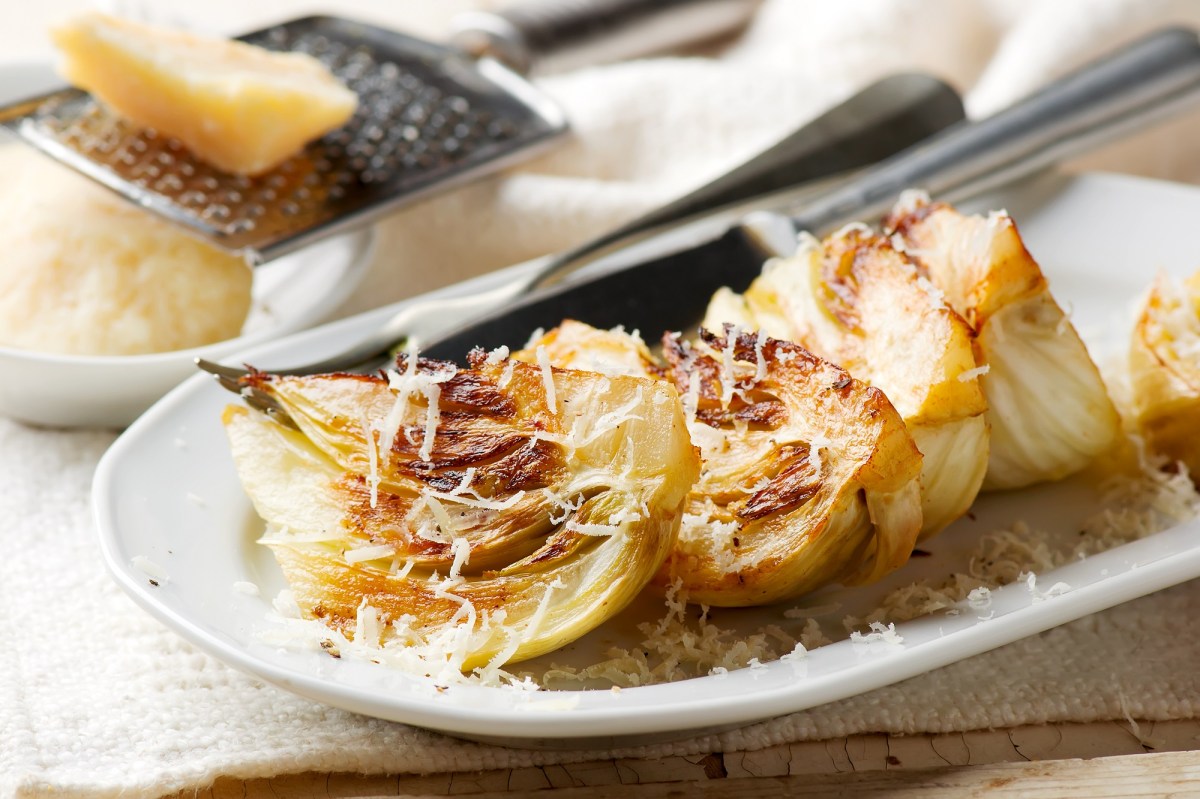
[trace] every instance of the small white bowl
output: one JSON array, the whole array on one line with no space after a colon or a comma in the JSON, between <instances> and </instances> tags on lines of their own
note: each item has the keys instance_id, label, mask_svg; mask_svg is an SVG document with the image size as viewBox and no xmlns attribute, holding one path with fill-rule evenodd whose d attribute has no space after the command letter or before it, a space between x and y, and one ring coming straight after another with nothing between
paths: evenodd
<instances>
[{"instance_id":1,"label":"small white bowl","mask_svg":"<svg viewBox=\"0 0 1200 799\"><path fill-rule=\"evenodd\" d=\"M124 427L175 385L195 372L195 357L222 360L254 345L308 327L326 319L357 285L370 263L374 237L370 229L333 238L255 269L253 289L254 304L240 337L192 349L132 356L81 356L44 353L0 347L0 414L36 424L63 427ZM63 83L47 63L0 63L0 104L49 91Z\"/></svg>"}]
</instances>

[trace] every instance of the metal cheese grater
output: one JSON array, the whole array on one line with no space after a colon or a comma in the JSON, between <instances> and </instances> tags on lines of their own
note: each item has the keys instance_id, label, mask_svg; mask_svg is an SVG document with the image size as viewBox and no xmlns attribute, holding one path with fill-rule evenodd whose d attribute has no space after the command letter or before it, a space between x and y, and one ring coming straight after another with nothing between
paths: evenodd
<instances>
[{"instance_id":1,"label":"metal cheese grater","mask_svg":"<svg viewBox=\"0 0 1200 799\"><path fill-rule=\"evenodd\" d=\"M326 236L364 224L393 209L527 158L567 129L566 121L554 103L517 71L572 50L606 58L624 57L711 37L745 22L759 0L573 0L541 3L503 12L463 16L451 45L436 44L377 27L335 17L317 16L288 21L238 38L274 50L303 52L316 57L360 97L359 108L349 123L318 140L274 171L255 177L227 174L194 159L178 141L130 126L78 89L63 89L0 109L0 123L54 158L225 249L241 253L253 263L270 260Z\"/></svg>"}]
</instances>

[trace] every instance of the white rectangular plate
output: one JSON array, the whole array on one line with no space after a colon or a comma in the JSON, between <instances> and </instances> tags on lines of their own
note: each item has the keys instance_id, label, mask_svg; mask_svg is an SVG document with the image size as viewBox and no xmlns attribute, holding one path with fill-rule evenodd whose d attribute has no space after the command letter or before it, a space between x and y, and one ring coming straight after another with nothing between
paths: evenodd
<instances>
[{"instance_id":1,"label":"white rectangular plate","mask_svg":"<svg viewBox=\"0 0 1200 799\"><path fill-rule=\"evenodd\" d=\"M903 644L876 646L842 640L814 650L807 658L669 684L622 690L527 692L470 686L440 692L428 681L317 652L283 650L263 643L271 599L284 584L270 553L253 542L261 529L235 473L218 416L231 397L202 375L180 386L129 428L106 455L97 472L94 489L95 510L107 564L120 584L143 607L198 646L236 667L310 698L349 710L475 738L531 746L627 744L731 726L804 709L898 681L1200 575L1200 524L1192 522L1037 576L1040 589L1065 582L1067 592L1042 599L1019 583L994 591L986 615L965 605L896 625ZM970 204L974 208L1008 208L1094 354L1120 348L1129 332L1131 304L1159 268L1182 275L1200 266L1200 240L1191 231L1200 214L1200 189L1109 175L1047 176ZM922 547L931 552L870 589L829 589L801 604L839 606L823 623L868 612L886 590L925 577L964 571L979 534L1021 520L1061 536L1078 536L1078 523L1094 506L1097 491L1084 480L982 497L968 517ZM393 312L389 307L274 343L251 354L256 366L269 369L333 354ZM566 649L540 660L586 665L610 644L637 645L629 621L662 614L662 604L646 601ZM741 628L767 623L796 626L774 607L713 612L717 624ZM233 589L241 581L262 587L257 597ZM493 276L453 290L481 288L496 282ZM164 572L153 583L143 557Z\"/></svg>"}]
</instances>

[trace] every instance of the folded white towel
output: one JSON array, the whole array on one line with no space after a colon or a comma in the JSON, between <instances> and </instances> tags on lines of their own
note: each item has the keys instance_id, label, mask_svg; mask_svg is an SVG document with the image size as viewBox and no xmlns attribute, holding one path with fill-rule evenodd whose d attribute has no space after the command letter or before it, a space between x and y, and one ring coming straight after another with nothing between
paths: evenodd
<instances>
[{"instance_id":1,"label":"folded white towel","mask_svg":"<svg viewBox=\"0 0 1200 799\"><path fill-rule=\"evenodd\" d=\"M741 39L718 58L656 59L590 69L544 81L569 114L576 132L569 142L531 164L409 210L385 223L380 262L349 308L365 308L568 246L701 182L873 78L898 69L924 69L948 77L965 90L973 114L989 114L1085 59L1167 21L1200 25L1200 4L1183 0L841 0L772 0ZM190 647L135 606L110 580L101 565L88 503L91 474L112 433L42 431L0 419L0 638L0 792L27 796L43 789L90 795L155 793L205 784L217 776L252 777L305 771L426 772L578 761L612 756L611 751L539 752L483 747L317 705L240 674ZM1200 616L1200 584L1192 583L1139 600L889 688L722 735L621 752L634 757L734 749L865 732L944 732L1040 722L1192 718L1200 709L1200 643L1190 621ZM1191 181L1200 178L1200 138L1189 134L1195 117L1090 158L1089 165ZM415 1L375 15L399 27L421 7ZM232 16L217 27L243 28Z\"/></svg>"}]
</instances>

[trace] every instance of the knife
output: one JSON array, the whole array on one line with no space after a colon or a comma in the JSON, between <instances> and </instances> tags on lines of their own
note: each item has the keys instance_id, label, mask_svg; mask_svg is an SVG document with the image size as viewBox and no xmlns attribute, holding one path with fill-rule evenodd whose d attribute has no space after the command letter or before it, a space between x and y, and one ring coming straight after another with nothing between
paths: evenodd
<instances>
[{"instance_id":1,"label":"knife","mask_svg":"<svg viewBox=\"0 0 1200 799\"><path fill-rule=\"evenodd\" d=\"M534 292L523 299L434 340L422 342L422 355L461 362L472 348L520 347L537 328L550 329L569 317L604 329L620 325L654 337L661 331L686 330L698 323L713 293L724 285L742 292L759 273L765 260L793 253L800 230L821 234L852 220L878 218L906 188L923 188L935 197L961 199L1013 181L1192 107L1200 97L1200 40L1194 30L1169 27L1059 79L1037 93L982 121L961 123L884 161L811 201L792 214L756 212L707 241L632 265L593 271Z\"/></svg>"}]
</instances>

